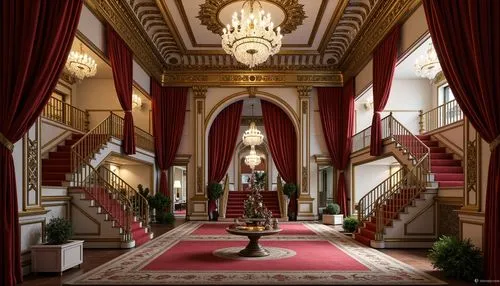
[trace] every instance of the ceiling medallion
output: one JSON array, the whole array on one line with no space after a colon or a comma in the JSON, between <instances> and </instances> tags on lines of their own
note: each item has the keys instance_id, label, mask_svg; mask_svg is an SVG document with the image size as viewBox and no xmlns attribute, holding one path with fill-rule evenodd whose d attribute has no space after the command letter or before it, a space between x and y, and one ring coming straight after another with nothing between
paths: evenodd
<instances>
[{"instance_id":1,"label":"ceiling medallion","mask_svg":"<svg viewBox=\"0 0 500 286\"><path fill-rule=\"evenodd\" d=\"M277 5L284 13L284 19L280 26L282 34L288 34L297 29L298 26L302 25L305 18L307 17L303 8L303 5L298 3L298 0L262 0L262 2L267 2ZM233 0L206 0L205 3L200 5L200 10L197 18L199 18L202 25L207 26L207 29L213 32L213 33L221 35L223 32L224 24L219 21L218 16L220 11L226 6L232 2L236 2Z\"/></svg>"}]
</instances>

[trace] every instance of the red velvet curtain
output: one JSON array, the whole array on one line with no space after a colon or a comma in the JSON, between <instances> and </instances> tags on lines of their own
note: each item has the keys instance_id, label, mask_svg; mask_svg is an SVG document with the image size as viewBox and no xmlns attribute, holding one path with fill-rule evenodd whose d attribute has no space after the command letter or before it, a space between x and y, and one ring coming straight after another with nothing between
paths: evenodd
<instances>
[{"instance_id":1,"label":"red velvet curtain","mask_svg":"<svg viewBox=\"0 0 500 286\"><path fill-rule=\"evenodd\" d=\"M424 7L432 39L444 73L459 105L474 127L490 145L491 153L489 165L486 202L485 225L485 244L483 248L485 260L486 278L490 280L500 280L500 218L500 114L499 110L500 102L500 1L452 1L448 0L432 1L424 0Z\"/></svg>"},{"instance_id":2,"label":"red velvet curtain","mask_svg":"<svg viewBox=\"0 0 500 286\"><path fill-rule=\"evenodd\" d=\"M273 160L280 175L286 183L290 183L297 184L297 139L294 125L286 113L279 107L272 103L262 100L261 101L263 119L269 147ZM296 201L298 194L296 194L290 198L289 213L294 212L293 213L297 214L297 201Z\"/></svg>"},{"instance_id":3,"label":"red velvet curtain","mask_svg":"<svg viewBox=\"0 0 500 286\"><path fill-rule=\"evenodd\" d=\"M344 171L347 167L352 146L352 140L354 112L354 78L347 82L343 88L337 87L318 87L318 103L323 132L327 147L329 151L332 162L337 170L341 171L340 172L337 184L337 202L340 206L344 214L348 217L349 211L347 201L345 176Z\"/></svg>"},{"instance_id":4,"label":"red velvet curtain","mask_svg":"<svg viewBox=\"0 0 500 286\"><path fill-rule=\"evenodd\" d=\"M240 121L243 103L243 101L238 101L228 106L223 110L221 111L212 124L209 134L208 151L208 183L219 183L224 177L231 162L237 140L239 136Z\"/></svg>"},{"instance_id":5,"label":"red velvet curtain","mask_svg":"<svg viewBox=\"0 0 500 286\"><path fill-rule=\"evenodd\" d=\"M63 0L44 1L23 0L1 1L0 11L1 31L0 54L2 58L0 84L0 213L2 219L0 226L2 235L0 235L0 285L13 285L22 282L22 278L17 195L14 164L12 154L12 144L19 140L24 135L37 119L49 99L63 68L72 43L78 22L82 5L82 0L69 1Z\"/></svg>"},{"instance_id":6,"label":"red velvet curtain","mask_svg":"<svg viewBox=\"0 0 500 286\"><path fill-rule=\"evenodd\" d=\"M133 55L127 45L113 29L112 27L108 25L107 30L107 46L108 56L110 60L113 74L114 84L120 104L125 113L124 120L123 134L122 149L125 154L135 154L135 132L132 111L132 92L133 78L132 61Z\"/></svg>"},{"instance_id":7,"label":"red velvet curtain","mask_svg":"<svg viewBox=\"0 0 500 286\"><path fill-rule=\"evenodd\" d=\"M382 152L382 141L381 118L380 112L383 111L387 103L390 93L394 71L397 60L398 46L400 34L400 27L396 26L379 45L375 50L373 54L373 91L374 113L371 128L371 135L370 154L373 156L380 156Z\"/></svg>"},{"instance_id":8,"label":"red velvet curtain","mask_svg":"<svg viewBox=\"0 0 500 286\"><path fill-rule=\"evenodd\" d=\"M168 188L167 175L167 171L171 166L175 158L182 136L184 125L186 109L188 87L163 87L154 80L151 83L152 106L153 126L153 131L155 147L156 161L161 173L159 191L168 196L170 195Z\"/></svg>"}]
</instances>

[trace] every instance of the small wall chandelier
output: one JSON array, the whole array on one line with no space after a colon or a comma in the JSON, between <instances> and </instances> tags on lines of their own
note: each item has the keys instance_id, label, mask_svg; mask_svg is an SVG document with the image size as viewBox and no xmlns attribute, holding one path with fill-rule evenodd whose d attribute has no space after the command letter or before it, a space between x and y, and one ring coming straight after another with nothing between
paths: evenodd
<instances>
[{"instance_id":1,"label":"small wall chandelier","mask_svg":"<svg viewBox=\"0 0 500 286\"><path fill-rule=\"evenodd\" d=\"M137 109L142 107L142 101L141 97L134 93L132 95L132 107L133 109Z\"/></svg>"},{"instance_id":2,"label":"small wall chandelier","mask_svg":"<svg viewBox=\"0 0 500 286\"><path fill-rule=\"evenodd\" d=\"M245 146L251 146L258 145L262 144L264 136L260 133L262 132L258 130L254 121L253 120L250 124L249 129L248 129L243 133L242 140ZM252 103L252 118L253 116L253 109L254 105Z\"/></svg>"},{"instance_id":3,"label":"small wall chandelier","mask_svg":"<svg viewBox=\"0 0 500 286\"><path fill-rule=\"evenodd\" d=\"M432 42L429 42L427 51L425 55L421 55L416 61L415 66L415 71L417 76L423 77L428 79L433 80L440 71L441 73L441 66L435 50L433 46Z\"/></svg>"},{"instance_id":4,"label":"small wall chandelier","mask_svg":"<svg viewBox=\"0 0 500 286\"><path fill-rule=\"evenodd\" d=\"M83 51L82 44L80 44L80 52L75 51L71 51L67 59L65 66L68 71L74 76L80 80L82 80L86 77L91 77L95 75L97 70L97 65L94 59L85 53Z\"/></svg>"},{"instance_id":5,"label":"small wall chandelier","mask_svg":"<svg viewBox=\"0 0 500 286\"><path fill-rule=\"evenodd\" d=\"M222 41L222 46L226 53L234 56L239 62L249 66L251 68L264 62L271 56L279 52L282 44L281 42L282 36L280 32L280 27L274 27L274 23L272 22L270 12L266 16L259 1L252 0L248 0L244 2L239 18L236 11L232 17L232 25L228 24L223 30ZM254 11L254 3L257 2L258 6Z\"/></svg>"},{"instance_id":6,"label":"small wall chandelier","mask_svg":"<svg viewBox=\"0 0 500 286\"><path fill-rule=\"evenodd\" d=\"M252 170L258 165L261 163L261 159L259 155L257 155L255 148L256 147L252 145L251 148L249 155L246 155L245 158L245 164L249 166Z\"/></svg>"}]
</instances>

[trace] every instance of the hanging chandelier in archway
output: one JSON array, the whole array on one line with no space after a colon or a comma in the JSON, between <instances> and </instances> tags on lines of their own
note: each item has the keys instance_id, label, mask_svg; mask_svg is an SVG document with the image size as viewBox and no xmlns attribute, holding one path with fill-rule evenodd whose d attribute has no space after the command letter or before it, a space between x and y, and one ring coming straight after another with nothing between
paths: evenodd
<instances>
[{"instance_id":1,"label":"hanging chandelier in archway","mask_svg":"<svg viewBox=\"0 0 500 286\"><path fill-rule=\"evenodd\" d=\"M252 144L251 149L249 154L245 156L245 164L249 166L252 170L258 165L261 163L261 159L259 155L257 155L255 148Z\"/></svg>"},{"instance_id":2,"label":"hanging chandelier in archway","mask_svg":"<svg viewBox=\"0 0 500 286\"><path fill-rule=\"evenodd\" d=\"M262 135L261 131L257 129L255 122L252 120L248 129L243 133L242 140L245 146L254 146L262 144L264 136ZM252 103L252 119L253 117L253 110L254 106Z\"/></svg>"}]
</instances>

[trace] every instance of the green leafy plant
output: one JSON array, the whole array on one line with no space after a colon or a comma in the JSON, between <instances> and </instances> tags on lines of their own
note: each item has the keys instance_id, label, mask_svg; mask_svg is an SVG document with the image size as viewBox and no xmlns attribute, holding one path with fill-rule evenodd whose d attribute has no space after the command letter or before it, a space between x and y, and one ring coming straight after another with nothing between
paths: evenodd
<instances>
[{"instance_id":1,"label":"green leafy plant","mask_svg":"<svg viewBox=\"0 0 500 286\"><path fill-rule=\"evenodd\" d=\"M149 205L156 210L157 214L166 210L169 209L171 203L170 198L159 192L158 192L153 196L149 196L148 201Z\"/></svg>"},{"instance_id":2,"label":"green leafy plant","mask_svg":"<svg viewBox=\"0 0 500 286\"><path fill-rule=\"evenodd\" d=\"M297 192L297 186L293 183L286 183L283 187L283 193L289 197L290 198L293 194Z\"/></svg>"},{"instance_id":3,"label":"green leafy plant","mask_svg":"<svg viewBox=\"0 0 500 286\"><path fill-rule=\"evenodd\" d=\"M265 186L267 174L264 172L255 172L255 187L261 190L265 189Z\"/></svg>"},{"instance_id":4,"label":"green leafy plant","mask_svg":"<svg viewBox=\"0 0 500 286\"><path fill-rule=\"evenodd\" d=\"M338 204L334 204L330 203L330 205L329 203L325 209L324 208L323 214L334 215L340 214L340 206Z\"/></svg>"},{"instance_id":5,"label":"green leafy plant","mask_svg":"<svg viewBox=\"0 0 500 286\"><path fill-rule=\"evenodd\" d=\"M47 243L55 245L60 244L67 242L72 235L72 226L70 221L66 219L62 218L52 218L46 226Z\"/></svg>"},{"instance_id":6,"label":"green leafy plant","mask_svg":"<svg viewBox=\"0 0 500 286\"><path fill-rule=\"evenodd\" d=\"M150 192L149 188L144 188L142 184L140 184L137 186L137 190L139 194L146 198L148 198L150 196L149 193Z\"/></svg>"},{"instance_id":7,"label":"green leafy plant","mask_svg":"<svg viewBox=\"0 0 500 286\"><path fill-rule=\"evenodd\" d=\"M173 213L169 212L161 212L156 214L156 221L162 224L166 224L171 225L175 221L175 217Z\"/></svg>"},{"instance_id":8,"label":"green leafy plant","mask_svg":"<svg viewBox=\"0 0 500 286\"><path fill-rule=\"evenodd\" d=\"M209 183L207 188L208 190L208 198L211 200L215 200L219 199L222 195L223 193L223 189L222 184L211 182L213 183Z\"/></svg>"},{"instance_id":9,"label":"green leafy plant","mask_svg":"<svg viewBox=\"0 0 500 286\"><path fill-rule=\"evenodd\" d=\"M469 281L474 281L472 280L482 278L483 260L480 249L474 246L469 239L465 240L460 240L453 236L442 236L434 244L428 255L434 268L437 269L442 270L447 277Z\"/></svg>"},{"instance_id":10,"label":"green leafy plant","mask_svg":"<svg viewBox=\"0 0 500 286\"><path fill-rule=\"evenodd\" d=\"M346 217L343 222L343 227L344 231L352 233L352 232L356 231L357 228L359 224L357 217Z\"/></svg>"}]
</instances>

